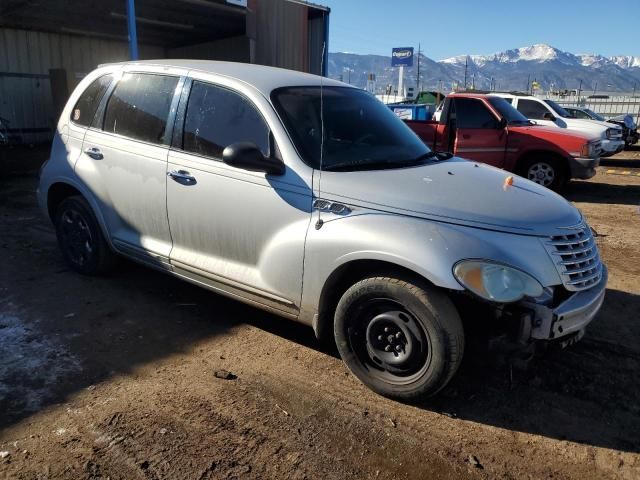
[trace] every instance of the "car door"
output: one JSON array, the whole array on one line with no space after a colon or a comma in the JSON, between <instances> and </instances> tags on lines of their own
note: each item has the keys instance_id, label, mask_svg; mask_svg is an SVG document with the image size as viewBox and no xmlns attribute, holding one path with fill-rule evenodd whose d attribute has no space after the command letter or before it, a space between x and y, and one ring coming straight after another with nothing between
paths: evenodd
<instances>
[{"instance_id":1,"label":"car door","mask_svg":"<svg viewBox=\"0 0 640 480\"><path fill-rule=\"evenodd\" d=\"M195 79L186 85L180 104L176 133L169 156L167 194L168 216L173 242L170 260L175 272L228 295L240 297L278 311L295 315L300 303L305 235L311 218L311 178L303 178L287 164L285 174L277 176L235 168L222 162L222 153L225 147L236 142L250 142L258 146L265 156L280 154L263 112L271 106L262 98L262 112L248 95L259 96L249 90L243 94L235 88ZM277 118L271 109L272 120Z\"/></svg>"},{"instance_id":2,"label":"car door","mask_svg":"<svg viewBox=\"0 0 640 480\"><path fill-rule=\"evenodd\" d=\"M83 143L83 154L76 168L77 173L95 196L103 214L112 242L117 249L146 263L165 268L169 267L168 259L171 243L166 207L166 173L168 148L170 141L172 124L168 122L173 107L175 112L179 95L180 74L159 74L152 71L142 72L131 72L123 73L101 106L96 118L94 127L88 130Z\"/></svg>"},{"instance_id":3,"label":"car door","mask_svg":"<svg viewBox=\"0 0 640 480\"><path fill-rule=\"evenodd\" d=\"M461 157L500 167L504 165L507 137L507 133L496 116L482 100L473 98L454 97L456 135L454 146L455 154Z\"/></svg>"},{"instance_id":4,"label":"car door","mask_svg":"<svg viewBox=\"0 0 640 480\"><path fill-rule=\"evenodd\" d=\"M559 127L558 122L548 119L544 119L545 115L555 115L548 106L541 102L535 100L523 98L517 98L516 109L521 112L524 116L540 125Z\"/></svg>"}]
</instances>

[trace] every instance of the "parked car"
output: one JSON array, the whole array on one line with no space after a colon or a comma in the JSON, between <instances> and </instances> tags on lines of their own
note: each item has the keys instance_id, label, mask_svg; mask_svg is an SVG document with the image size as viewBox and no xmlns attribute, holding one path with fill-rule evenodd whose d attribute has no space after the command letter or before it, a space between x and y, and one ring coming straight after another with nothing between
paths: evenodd
<instances>
[{"instance_id":1,"label":"parked car","mask_svg":"<svg viewBox=\"0 0 640 480\"><path fill-rule=\"evenodd\" d=\"M593 121L573 118L564 108L552 100L543 100L534 96L510 93L495 92L490 94L503 98L509 102L527 118L534 121L538 124L558 128L569 129L582 132L592 136L598 136L601 140L601 149L600 156L605 157L620 152L624 147L624 141L622 137L622 129L616 125L609 124L605 122Z\"/></svg>"},{"instance_id":2,"label":"parked car","mask_svg":"<svg viewBox=\"0 0 640 480\"><path fill-rule=\"evenodd\" d=\"M464 306L470 306L471 321L488 332L495 328L528 346L551 342L563 345L578 340L601 306L608 277L589 227L578 209L548 189L490 166L434 153L382 103L363 90L317 76L262 66L208 61L168 60L105 65L81 80L61 114L50 158L42 169L38 193L40 206L55 226L63 258L72 270L91 276L108 270L117 253L217 292L313 327L320 339L334 339L345 364L364 383L380 394L404 400L437 393L450 381L461 362L465 346Z\"/></svg>"},{"instance_id":3,"label":"parked car","mask_svg":"<svg viewBox=\"0 0 640 480\"><path fill-rule=\"evenodd\" d=\"M608 119L588 108L571 106L572 107L564 107L566 111L576 118L587 119L602 121L618 125L622 129L623 137L622 137L625 142L625 147L627 148L637 143L639 139L639 136L636 123L631 115L627 114L619 115Z\"/></svg>"},{"instance_id":4,"label":"parked car","mask_svg":"<svg viewBox=\"0 0 640 480\"><path fill-rule=\"evenodd\" d=\"M432 120L437 121L439 121L441 116L444 105L444 101L440 102L435 111L432 117Z\"/></svg>"},{"instance_id":5,"label":"parked car","mask_svg":"<svg viewBox=\"0 0 640 480\"><path fill-rule=\"evenodd\" d=\"M560 190L570 178L589 178L593 176L599 163L600 140L572 130L552 128L535 125L502 98L478 93L457 93L446 96L439 122L408 121L407 123L429 147L437 151L442 151L509 170L551 189Z\"/></svg>"}]
</instances>

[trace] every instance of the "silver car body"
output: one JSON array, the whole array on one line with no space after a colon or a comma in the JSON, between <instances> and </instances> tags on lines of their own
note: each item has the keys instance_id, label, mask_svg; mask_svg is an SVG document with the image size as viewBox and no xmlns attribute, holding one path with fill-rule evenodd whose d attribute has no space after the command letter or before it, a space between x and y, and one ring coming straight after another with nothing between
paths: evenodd
<instances>
[{"instance_id":1,"label":"silver car body","mask_svg":"<svg viewBox=\"0 0 640 480\"><path fill-rule=\"evenodd\" d=\"M464 291L452 272L455 264L462 259L486 259L507 264L533 276L550 292L555 286L572 292L560 305L551 305L548 297L527 300L535 316L531 338L547 339L562 337L582 330L600 308L606 283L606 268L601 263L591 233L580 212L556 193L517 176L512 185L504 184L509 172L456 158L412 168L351 172L318 172L301 159L270 100L270 91L283 86L323 85L349 87L339 82L306 74L262 66L208 61L163 61L103 65L80 82L61 115L50 159L42 169L38 200L44 212L51 216L51 191L68 184L86 198L93 209L107 239L114 251L208 288L309 325L321 332L331 320L323 317L323 302L338 276L361 262L394 265L415 273L437 286L450 291ZM118 76L125 72L155 72L198 79L233 89L248 98L266 119L287 169L279 176L239 169L164 146L152 145L94 129L80 127L70 120L71 110L84 89L96 78L108 72ZM577 274L569 256L558 251L561 242L594 252L587 268ZM198 182L188 187L168 179L167 172L188 171ZM339 213L313 209L317 197L348 207ZM315 228L319 216L323 222L321 228Z\"/></svg>"}]
</instances>

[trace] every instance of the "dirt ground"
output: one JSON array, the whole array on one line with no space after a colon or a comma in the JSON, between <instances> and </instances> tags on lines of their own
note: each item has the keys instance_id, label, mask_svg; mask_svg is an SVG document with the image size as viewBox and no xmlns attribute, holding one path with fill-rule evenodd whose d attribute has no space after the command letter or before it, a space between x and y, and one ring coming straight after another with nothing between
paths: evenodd
<instances>
[{"instance_id":1,"label":"dirt ground","mask_svg":"<svg viewBox=\"0 0 640 480\"><path fill-rule=\"evenodd\" d=\"M126 261L108 278L84 278L67 270L59 254L51 226L37 212L34 196L36 176L20 175L0 180L0 479L147 479L290 478L294 479L569 478L582 479L640 479L640 176L607 174L603 166L594 180L572 183L567 196L581 208L598 234L597 240L611 275L605 304L582 342L564 351L552 352L535 360L527 371L515 370L489 355L469 352L456 379L435 399L411 406L387 400L370 392L348 373L335 352L319 347L311 330ZM609 162L640 173L640 158L636 152ZM233 372L234 379L220 379L213 374L221 368Z\"/></svg>"}]
</instances>

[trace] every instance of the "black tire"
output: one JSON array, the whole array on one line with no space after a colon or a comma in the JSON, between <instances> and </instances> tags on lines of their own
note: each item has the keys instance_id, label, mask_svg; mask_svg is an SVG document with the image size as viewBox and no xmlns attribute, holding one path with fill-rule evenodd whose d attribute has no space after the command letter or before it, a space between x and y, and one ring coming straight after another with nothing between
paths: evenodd
<instances>
[{"instance_id":1,"label":"black tire","mask_svg":"<svg viewBox=\"0 0 640 480\"><path fill-rule=\"evenodd\" d=\"M568 167L565 161L550 155L546 156L540 156L528 157L519 162L518 168L516 173L521 176L555 191L560 191L565 187L569 179Z\"/></svg>"},{"instance_id":2,"label":"black tire","mask_svg":"<svg viewBox=\"0 0 640 480\"><path fill-rule=\"evenodd\" d=\"M88 202L82 196L72 196L63 200L57 207L54 218L54 223L59 246L66 264L74 271L87 275L97 275L109 271L115 263L116 255L110 248L104 237L97 220Z\"/></svg>"},{"instance_id":3,"label":"black tire","mask_svg":"<svg viewBox=\"0 0 640 480\"><path fill-rule=\"evenodd\" d=\"M461 363L464 349L464 333L461 320L455 307L448 297L433 287L396 278L376 277L362 280L350 287L341 298L336 309L334 327L336 344L341 357L353 374L372 390L384 396L404 401L411 401L436 394L450 381Z\"/></svg>"}]
</instances>

